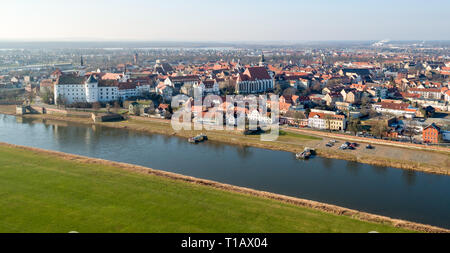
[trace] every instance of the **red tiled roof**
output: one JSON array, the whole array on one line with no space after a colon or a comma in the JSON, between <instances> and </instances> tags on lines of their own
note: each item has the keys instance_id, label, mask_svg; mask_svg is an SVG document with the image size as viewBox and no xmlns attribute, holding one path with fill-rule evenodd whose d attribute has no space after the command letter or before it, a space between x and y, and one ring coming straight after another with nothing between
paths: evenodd
<instances>
[{"instance_id":1,"label":"red tiled roof","mask_svg":"<svg viewBox=\"0 0 450 253\"><path fill-rule=\"evenodd\" d=\"M317 112L312 112L309 114L309 118L313 118L313 117L317 116L321 119L325 119L326 116L329 116L330 118L331 119L342 120L346 117L343 115L338 115L328 114Z\"/></svg>"},{"instance_id":2,"label":"red tiled roof","mask_svg":"<svg viewBox=\"0 0 450 253\"><path fill-rule=\"evenodd\" d=\"M271 79L270 75L264 67L248 67L243 74L239 74L239 78L243 81L251 81L260 80Z\"/></svg>"},{"instance_id":3,"label":"red tiled roof","mask_svg":"<svg viewBox=\"0 0 450 253\"><path fill-rule=\"evenodd\" d=\"M406 110L409 106L409 104L405 103L397 103L383 102L379 102L381 103L377 103L377 105L381 105L382 107L383 108L397 110Z\"/></svg>"},{"instance_id":4,"label":"red tiled roof","mask_svg":"<svg viewBox=\"0 0 450 253\"><path fill-rule=\"evenodd\" d=\"M435 92L440 93L441 91L440 89L428 88L410 88L409 91L412 92Z\"/></svg>"},{"instance_id":5,"label":"red tiled roof","mask_svg":"<svg viewBox=\"0 0 450 253\"><path fill-rule=\"evenodd\" d=\"M118 89L121 90L132 89L136 89L136 84L132 83L119 83L118 85Z\"/></svg>"}]
</instances>

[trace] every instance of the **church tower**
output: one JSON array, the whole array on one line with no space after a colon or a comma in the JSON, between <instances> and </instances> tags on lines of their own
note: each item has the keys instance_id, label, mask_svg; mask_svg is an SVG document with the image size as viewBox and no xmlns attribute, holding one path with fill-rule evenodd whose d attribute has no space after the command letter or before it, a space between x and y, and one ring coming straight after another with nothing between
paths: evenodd
<instances>
[{"instance_id":1,"label":"church tower","mask_svg":"<svg viewBox=\"0 0 450 253\"><path fill-rule=\"evenodd\" d=\"M264 53L262 52L259 64L259 66L264 67L266 64L265 60Z\"/></svg>"},{"instance_id":2,"label":"church tower","mask_svg":"<svg viewBox=\"0 0 450 253\"><path fill-rule=\"evenodd\" d=\"M84 65L83 55L82 57L81 55L80 62L80 66L83 67Z\"/></svg>"},{"instance_id":3,"label":"church tower","mask_svg":"<svg viewBox=\"0 0 450 253\"><path fill-rule=\"evenodd\" d=\"M135 53L134 56L134 64L137 65L138 63L138 59L139 61L138 57L138 53Z\"/></svg>"}]
</instances>

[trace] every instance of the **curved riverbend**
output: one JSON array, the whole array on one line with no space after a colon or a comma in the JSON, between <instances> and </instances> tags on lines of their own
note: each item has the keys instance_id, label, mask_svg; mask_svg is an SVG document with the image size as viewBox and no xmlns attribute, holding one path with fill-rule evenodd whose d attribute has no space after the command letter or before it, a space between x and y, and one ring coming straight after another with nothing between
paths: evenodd
<instances>
[{"instance_id":1,"label":"curved riverbend","mask_svg":"<svg viewBox=\"0 0 450 253\"><path fill-rule=\"evenodd\" d=\"M317 157L308 161L297 161L292 153L248 147L241 147L212 142L195 145L190 144L183 138L155 135L119 129L96 126L89 126L63 122L43 123L35 120L5 115L0 115L0 141L9 143L122 162L140 165L147 167L254 189L322 202L385 216L450 228L450 177L419 172L370 165L340 160Z\"/></svg>"}]
</instances>

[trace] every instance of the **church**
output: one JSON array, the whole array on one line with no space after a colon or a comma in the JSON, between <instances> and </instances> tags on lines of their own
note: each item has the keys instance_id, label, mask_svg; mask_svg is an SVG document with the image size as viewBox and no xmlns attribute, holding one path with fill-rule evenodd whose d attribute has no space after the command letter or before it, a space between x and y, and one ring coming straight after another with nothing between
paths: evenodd
<instances>
[{"instance_id":1,"label":"church","mask_svg":"<svg viewBox=\"0 0 450 253\"><path fill-rule=\"evenodd\" d=\"M241 94L254 94L266 92L273 90L274 86L274 81L269 73L266 68L264 55L262 52L260 61L258 66L254 66L246 68L246 69L243 73L239 73L236 82L236 93Z\"/></svg>"},{"instance_id":2,"label":"church","mask_svg":"<svg viewBox=\"0 0 450 253\"><path fill-rule=\"evenodd\" d=\"M239 73L236 83L236 92L239 94L253 94L267 92L273 90L274 86L274 82L273 79L268 72L265 66L264 54L262 54L259 66L249 67L242 73Z\"/></svg>"}]
</instances>

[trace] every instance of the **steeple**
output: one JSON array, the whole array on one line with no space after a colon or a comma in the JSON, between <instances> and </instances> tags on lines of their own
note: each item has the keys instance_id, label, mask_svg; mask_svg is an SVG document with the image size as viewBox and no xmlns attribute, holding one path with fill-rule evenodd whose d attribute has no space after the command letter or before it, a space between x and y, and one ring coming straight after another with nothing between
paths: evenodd
<instances>
[{"instance_id":1,"label":"steeple","mask_svg":"<svg viewBox=\"0 0 450 253\"><path fill-rule=\"evenodd\" d=\"M265 60L264 53L262 52L259 64L259 66L265 66Z\"/></svg>"},{"instance_id":2,"label":"steeple","mask_svg":"<svg viewBox=\"0 0 450 253\"><path fill-rule=\"evenodd\" d=\"M138 63L138 53L135 53L134 56L134 64L137 65Z\"/></svg>"}]
</instances>

